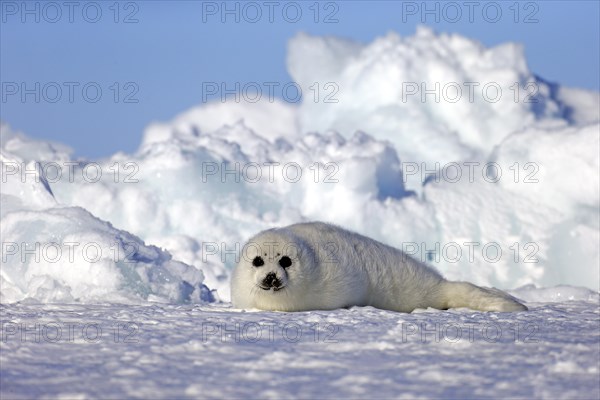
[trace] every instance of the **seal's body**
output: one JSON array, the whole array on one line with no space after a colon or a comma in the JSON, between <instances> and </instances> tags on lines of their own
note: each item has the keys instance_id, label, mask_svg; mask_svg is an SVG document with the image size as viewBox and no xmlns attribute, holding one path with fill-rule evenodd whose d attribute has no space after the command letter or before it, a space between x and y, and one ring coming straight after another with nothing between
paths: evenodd
<instances>
[{"instance_id":1,"label":"seal's body","mask_svg":"<svg viewBox=\"0 0 600 400\"><path fill-rule=\"evenodd\" d=\"M436 270L412 258L401 251L369 238L333 225L319 222L311 222L263 231L255 236L244 246L239 262L232 275L231 296L234 307L286 311L325 310L354 306L372 306L378 308L403 312L410 312L417 308L431 308L443 309L463 307L484 311L519 311L528 309L509 295L497 289L484 288L465 282L453 282L445 280Z\"/></svg>"}]
</instances>

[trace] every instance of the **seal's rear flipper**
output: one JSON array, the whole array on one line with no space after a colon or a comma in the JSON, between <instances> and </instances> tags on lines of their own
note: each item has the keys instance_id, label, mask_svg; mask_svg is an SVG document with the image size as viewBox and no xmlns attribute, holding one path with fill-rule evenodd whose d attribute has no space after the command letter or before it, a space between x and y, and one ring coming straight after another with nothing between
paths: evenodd
<instances>
[{"instance_id":1,"label":"seal's rear flipper","mask_svg":"<svg viewBox=\"0 0 600 400\"><path fill-rule=\"evenodd\" d=\"M447 308L459 308L464 307L481 311L497 311L501 312L524 311L528 310L526 306L522 304L516 299L503 291L493 288L485 288L477 286L467 282L456 282L446 281L441 284L441 293Z\"/></svg>"}]
</instances>

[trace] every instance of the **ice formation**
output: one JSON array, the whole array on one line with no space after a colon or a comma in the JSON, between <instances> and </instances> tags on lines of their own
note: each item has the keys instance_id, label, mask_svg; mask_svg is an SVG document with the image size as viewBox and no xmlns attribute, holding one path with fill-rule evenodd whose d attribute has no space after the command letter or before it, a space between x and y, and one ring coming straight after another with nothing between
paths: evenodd
<instances>
[{"instance_id":1,"label":"ice formation","mask_svg":"<svg viewBox=\"0 0 600 400\"><path fill-rule=\"evenodd\" d=\"M225 301L229 298L228 273L244 240L261 229L306 220L326 220L398 247L437 267L446 277L509 289L529 284L541 286L576 285L599 291L600 238L599 213L599 94L549 83L529 72L521 46L509 43L489 49L460 35L437 34L421 27L414 36L404 37L391 33L365 46L335 38L298 35L289 44L288 69L306 96L298 107L279 100L250 103L210 103L185 112L170 122L150 124L135 154L118 153L103 161L74 160L65 146L30 139L2 124L2 242L95 242L104 250L124 241L137 244L133 263L106 257L95 263L20 263L20 249L4 248L1 278L3 303L30 299L36 301L198 301L211 298L204 284ZM36 183L32 175L22 173L37 160L49 176ZM315 82L321 88L320 99L327 93L338 102L313 101ZM439 89L440 101L422 91ZM55 178L57 164L63 177ZM463 94L456 100L458 86Z\"/></svg>"}]
</instances>

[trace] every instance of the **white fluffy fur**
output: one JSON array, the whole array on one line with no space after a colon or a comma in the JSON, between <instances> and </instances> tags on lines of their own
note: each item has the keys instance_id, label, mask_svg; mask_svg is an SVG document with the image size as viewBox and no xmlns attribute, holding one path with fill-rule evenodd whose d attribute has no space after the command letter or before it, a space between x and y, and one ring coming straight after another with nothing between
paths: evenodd
<instances>
[{"instance_id":1,"label":"white fluffy fur","mask_svg":"<svg viewBox=\"0 0 600 400\"><path fill-rule=\"evenodd\" d=\"M519 311L528 309L509 295L497 289L482 288L466 282L453 282L445 280L436 270L410 257L401 251L366 237L327 223L313 222L264 231L253 237L243 248L240 260L233 273L231 288L231 296L234 308L254 308L266 310L294 311L334 309L353 306L367 306L403 312L410 312L417 308L430 307L440 309L463 307L484 311ZM275 273L283 288L277 291L261 289L261 283L269 272ZM280 267L279 260L286 255L292 259L292 265L287 268ZM252 262L257 255L264 259L264 265L255 268Z\"/></svg>"}]
</instances>

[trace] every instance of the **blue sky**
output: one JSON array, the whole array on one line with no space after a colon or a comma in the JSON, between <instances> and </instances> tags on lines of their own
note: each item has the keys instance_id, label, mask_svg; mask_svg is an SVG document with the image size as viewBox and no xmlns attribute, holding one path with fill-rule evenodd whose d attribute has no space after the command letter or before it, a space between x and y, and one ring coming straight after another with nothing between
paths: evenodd
<instances>
[{"instance_id":1,"label":"blue sky","mask_svg":"<svg viewBox=\"0 0 600 400\"><path fill-rule=\"evenodd\" d=\"M202 102L202 82L226 82L231 86L236 82L291 82L285 64L287 40L299 31L320 35L337 35L365 43L392 30L402 35L413 34L417 25L423 23L440 32L457 32L478 40L488 46L510 41L523 43L530 70L546 79L566 85L596 90L600 88L600 9L598 1L478 2L470 9L466 2L408 2L404 1L280 2L227 2L227 7L240 12L222 15L224 2L178 1L159 1L115 2L73 2L73 6L65 6L64 2L12 1L1 0L0 75L2 90L0 118L14 128L36 138L59 141L71 146L77 155L92 158L106 156L118 151L132 152L139 146L144 127L152 121L167 121L179 113ZM21 100L22 83L33 92ZM102 97L95 96L99 87ZM427 14L424 6L434 11ZM41 97L36 103L36 91Z\"/></svg>"}]
</instances>

